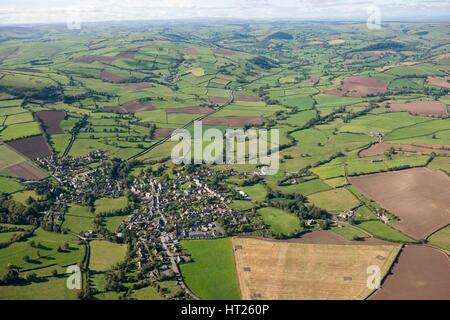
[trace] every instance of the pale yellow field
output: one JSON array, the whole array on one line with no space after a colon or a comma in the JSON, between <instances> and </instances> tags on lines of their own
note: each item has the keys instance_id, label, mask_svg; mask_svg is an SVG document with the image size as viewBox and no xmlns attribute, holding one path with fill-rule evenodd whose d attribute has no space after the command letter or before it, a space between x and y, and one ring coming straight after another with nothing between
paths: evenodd
<instances>
[{"instance_id":1,"label":"pale yellow field","mask_svg":"<svg viewBox=\"0 0 450 320\"><path fill-rule=\"evenodd\" d=\"M373 291L367 287L368 274L366 269L370 266L375 265L379 267L383 278L398 254L400 246L388 245L338 245L306 244L291 242L238 237L233 239L233 246L242 299L247 300L253 299L260 300L278 300L285 299L289 300L366 299Z\"/></svg>"},{"instance_id":2,"label":"pale yellow field","mask_svg":"<svg viewBox=\"0 0 450 320\"><path fill-rule=\"evenodd\" d=\"M191 70L191 72L194 76L199 77L203 76L204 74L205 76L205 72L204 69L199 67L200 68L195 68Z\"/></svg>"}]
</instances>

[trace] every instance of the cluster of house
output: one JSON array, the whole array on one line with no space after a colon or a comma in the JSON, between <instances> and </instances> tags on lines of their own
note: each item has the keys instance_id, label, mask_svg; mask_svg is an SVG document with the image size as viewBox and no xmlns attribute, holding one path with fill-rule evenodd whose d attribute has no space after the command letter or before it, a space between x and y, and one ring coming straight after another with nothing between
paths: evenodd
<instances>
[{"instance_id":1,"label":"cluster of house","mask_svg":"<svg viewBox=\"0 0 450 320\"><path fill-rule=\"evenodd\" d=\"M190 261L190 257L181 249L180 241L184 239L201 239L216 238L224 235L225 231L223 224L225 220L227 224L237 225L247 221L246 215L228 207L231 201L230 197L221 193L210 180L215 174L208 170L201 170L194 173L178 172L172 177L165 179L155 179L151 173L143 173L133 181L130 191L140 199L141 209L135 211L129 220L123 223L119 229L120 233L126 231L135 235L138 264L140 270L150 264L154 267L159 276L169 277L177 280L184 293L187 289L184 286L178 267L179 263Z\"/></svg>"}]
</instances>

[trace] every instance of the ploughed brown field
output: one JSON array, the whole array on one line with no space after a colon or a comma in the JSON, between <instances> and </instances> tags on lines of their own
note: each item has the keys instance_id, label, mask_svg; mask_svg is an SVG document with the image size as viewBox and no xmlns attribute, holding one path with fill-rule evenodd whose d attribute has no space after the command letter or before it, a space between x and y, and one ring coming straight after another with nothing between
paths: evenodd
<instances>
[{"instance_id":1,"label":"ploughed brown field","mask_svg":"<svg viewBox=\"0 0 450 320\"><path fill-rule=\"evenodd\" d=\"M184 54L189 55L197 55L198 53L198 52L197 48L184 48L180 51Z\"/></svg>"},{"instance_id":2,"label":"ploughed brown field","mask_svg":"<svg viewBox=\"0 0 450 320\"><path fill-rule=\"evenodd\" d=\"M389 111L394 112L408 112L420 115L431 116L448 117L448 113L446 105L444 103L437 101L413 101L415 102L403 103L396 103L390 105Z\"/></svg>"},{"instance_id":3,"label":"ploughed brown field","mask_svg":"<svg viewBox=\"0 0 450 320\"><path fill-rule=\"evenodd\" d=\"M445 173L438 171L433 171L426 168L414 168L395 172L381 173L349 178L350 182L361 192L367 197L377 202L383 207L400 218L400 221L393 223L394 227L411 236L417 239L424 239L436 230L450 223L450 179Z\"/></svg>"},{"instance_id":4,"label":"ploughed brown field","mask_svg":"<svg viewBox=\"0 0 450 320\"><path fill-rule=\"evenodd\" d=\"M122 113L136 113L146 111L155 110L155 106L150 102L146 102L132 101L118 107L111 107L103 108L106 110L111 112Z\"/></svg>"},{"instance_id":5,"label":"ploughed brown field","mask_svg":"<svg viewBox=\"0 0 450 320\"><path fill-rule=\"evenodd\" d=\"M450 300L450 262L448 256L444 253L431 247L414 245L408 245L402 251L392 269L391 274L387 276L380 289L371 296L370 299L377 300Z\"/></svg>"},{"instance_id":6,"label":"ploughed brown field","mask_svg":"<svg viewBox=\"0 0 450 320\"><path fill-rule=\"evenodd\" d=\"M320 77L316 76L311 76L311 77L303 81L306 83L316 84L316 83L320 81Z\"/></svg>"},{"instance_id":7,"label":"ploughed brown field","mask_svg":"<svg viewBox=\"0 0 450 320\"><path fill-rule=\"evenodd\" d=\"M370 95L382 94L387 92L387 84L383 81L370 78L362 76L351 76L343 80L341 88L336 90L329 90L325 92L326 94L338 96L363 97Z\"/></svg>"},{"instance_id":8,"label":"ploughed brown field","mask_svg":"<svg viewBox=\"0 0 450 320\"><path fill-rule=\"evenodd\" d=\"M38 135L39 136L34 136L7 142L8 145L20 153L31 159L44 158L52 155L52 152L44 136Z\"/></svg>"},{"instance_id":9,"label":"ploughed brown field","mask_svg":"<svg viewBox=\"0 0 450 320\"><path fill-rule=\"evenodd\" d=\"M236 95L238 96L235 96L235 100L237 101L248 102L257 102L261 101L260 97L256 96Z\"/></svg>"},{"instance_id":10,"label":"ploughed brown field","mask_svg":"<svg viewBox=\"0 0 450 320\"><path fill-rule=\"evenodd\" d=\"M203 124L206 125L223 125L227 126L234 127L249 125L261 125L262 121L260 117L243 117L229 116L227 117L210 117L203 120Z\"/></svg>"},{"instance_id":11,"label":"ploughed brown field","mask_svg":"<svg viewBox=\"0 0 450 320\"><path fill-rule=\"evenodd\" d=\"M255 299L277 300L282 299L295 300L318 299L324 300L331 299L366 299L373 291L367 287L368 267L374 265L379 267L382 275L386 274L395 259L400 248L400 245L364 245L308 244L286 241L279 241L264 239L238 237L233 239L233 247L242 299L246 300Z\"/></svg>"},{"instance_id":12,"label":"ploughed brown field","mask_svg":"<svg viewBox=\"0 0 450 320\"><path fill-rule=\"evenodd\" d=\"M76 62L91 63L96 61L100 62L104 62L108 63L112 62L117 59L116 57L112 56L107 56L97 55L99 56L91 55L85 55L87 56L78 57L73 59L74 62Z\"/></svg>"},{"instance_id":13,"label":"ploughed brown field","mask_svg":"<svg viewBox=\"0 0 450 320\"><path fill-rule=\"evenodd\" d=\"M141 82L139 83L130 83L124 84L125 87L135 89L143 89L152 87L152 85L151 83Z\"/></svg>"},{"instance_id":14,"label":"ploughed brown field","mask_svg":"<svg viewBox=\"0 0 450 320\"><path fill-rule=\"evenodd\" d=\"M64 133L63 129L59 126L60 124L64 119L66 115L65 111L54 110L56 111L51 110L49 111L40 111L36 112L36 115L41 122L42 125L44 130L49 134L60 134Z\"/></svg>"},{"instance_id":15,"label":"ploughed brown field","mask_svg":"<svg viewBox=\"0 0 450 320\"><path fill-rule=\"evenodd\" d=\"M237 53L233 51L228 49L222 48L216 48L212 50L214 54L226 56L232 56L236 54Z\"/></svg>"},{"instance_id":16,"label":"ploughed brown field","mask_svg":"<svg viewBox=\"0 0 450 320\"><path fill-rule=\"evenodd\" d=\"M450 88L450 77L446 76L447 77L437 77L429 76L427 80L429 84L446 88Z\"/></svg>"},{"instance_id":17,"label":"ploughed brown field","mask_svg":"<svg viewBox=\"0 0 450 320\"><path fill-rule=\"evenodd\" d=\"M11 172L12 175L15 176L22 178L26 180L38 180L42 179L46 177L46 173L42 170L35 166L27 162L22 162L22 163L14 165L8 168L7 171Z\"/></svg>"},{"instance_id":18,"label":"ploughed brown field","mask_svg":"<svg viewBox=\"0 0 450 320\"><path fill-rule=\"evenodd\" d=\"M446 145L427 145L429 146L421 145L395 144L383 143L378 143L371 146L367 149L361 151L359 154L362 157L368 157L385 154L384 152L393 148L397 151L416 153L426 153L428 154L433 152L439 155L450 155L450 146Z\"/></svg>"},{"instance_id":19,"label":"ploughed brown field","mask_svg":"<svg viewBox=\"0 0 450 320\"><path fill-rule=\"evenodd\" d=\"M211 103L219 104L223 104L228 102L232 99L228 97L213 96L209 96L209 98L208 98Z\"/></svg>"},{"instance_id":20,"label":"ploughed brown field","mask_svg":"<svg viewBox=\"0 0 450 320\"><path fill-rule=\"evenodd\" d=\"M125 51L123 52L122 52L116 55L116 58L130 59L134 59L134 57L136 53L136 51Z\"/></svg>"},{"instance_id":21,"label":"ploughed brown field","mask_svg":"<svg viewBox=\"0 0 450 320\"><path fill-rule=\"evenodd\" d=\"M172 128L157 128L154 133L154 137L157 138L162 138L170 136L176 129Z\"/></svg>"},{"instance_id":22,"label":"ploughed brown field","mask_svg":"<svg viewBox=\"0 0 450 320\"><path fill-rule=\"evenodd\" d=\"M166 109L167 114L168 113L177 113L196 114L207 114L213 112L211 111L215 111L212 108L199 106L194 106L190 107L176 108L172 108Z\"/></svg>"},{"instance_id":23,"label":"ploughed brown field","mask_svg":"<svg viewBox=\"0 0 450 320\"><path fill-rule=\"evenodd\" d=\"M102 71L101 73L101 77L103 80L115 83L120 83L125 81L129 79L128 78L108 71Z\"/></svg>"}]
</instances>

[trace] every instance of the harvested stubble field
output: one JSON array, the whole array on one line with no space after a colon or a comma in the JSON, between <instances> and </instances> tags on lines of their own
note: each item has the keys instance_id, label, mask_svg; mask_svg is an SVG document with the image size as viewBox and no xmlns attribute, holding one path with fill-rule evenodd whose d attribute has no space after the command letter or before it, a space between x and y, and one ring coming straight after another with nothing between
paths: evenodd
<instances>
[{"instance_id":1,"label":"harvested stubble field","mask_svg":"<svg viewBox=\"0 0 450 320\"><path fill-rule=\"evenodd\" d=\"M380 267L382 275L386 274L397 255L400 247L391 245L351 245L305 244L290 242L238 237L233 239L233 245L242 298L245 300L254 299L276 300L281 299L295 300L312 299L364 299L373 292L367 286L367 266L376 265Z\"/></svg>"},{"instance_id":2,"label":"harvested stubble field","mask_svg":"<svg viewBox=\"0 0 450 320\"><path fill-rule=\"evenodd\" d=\"M415 168L396 172L382 173L350 178L350 182L361 192L367 197L377 202L384 208L391 212L400 218L400 221L394 223L393 226L405 233L417 239L424 239L434 231L450 223L450 179L444 172L435 172L426 168Z\"/></svg>"}]
</instances>

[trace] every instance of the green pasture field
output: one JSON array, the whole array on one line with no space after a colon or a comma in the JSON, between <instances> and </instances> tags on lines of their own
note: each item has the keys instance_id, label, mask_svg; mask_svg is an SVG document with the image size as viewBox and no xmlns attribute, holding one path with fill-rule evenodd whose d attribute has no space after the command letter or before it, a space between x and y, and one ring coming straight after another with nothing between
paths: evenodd
<instances>
[{"instance_id":1,"label":"green pasture field","mask_svg":"<svg viewBox=\"0 0 450 320\"><path fill-rule=\"evenodd\" d=\"M69 134L58 134L56 135L51 135L50 138L50 144L53 149L58 155L62 156L69 145L71 139L71 135Z\"/></svg>"},{"instance_id":2,"label":"green pasture field","mask_svg":"<svg viewBox=\"0 0 450 320\"><path fill-rule=\"evenodd\" d=\"M21 191L13 194L12 197L13 200L24 205L26 205L26 203L27 199L31 197L32 198L35 200L37 200L39 199L39 195L34 191L30 190L25 190L27 191Z\"/></svg>"},{"instance_id":3,"label":"green pasture field","mask_svg":"<svg viewBox=\"0 0 450 320\"><path fill-rule=\"evenodd\" d=\"M387 133L399 128L411 126L418 123L425 122L430 120L429 118L425 117L412 116L407 113L402 112L400 113L386 113L374 115L369 115L363 116L353 120L349 123L340 128L340 132L349 132L369 134L372 132L383 133Z\"/></svg>"},{"instance_id":4,"label":"green pasture field","mask_svg":"<svg viewBox=\"0 0 450 320\"><path fill-rule=\"evenodd\" d=\"M230 205L230 207L238 211L246 211L251 209L255 207L254 206L250 201L242 200L233 200Z\"/></svg>"},{"instance_id":5,"label":"green pasture field","mask_svg":"<svg viewBox=\"0 0 450 320\"><path fill-rule=\"evenodd\" d=\"M251 200L255 202L263 202L265 199L267 195L267 190L264 185L258 184L255 185L242 187L238 188L248 195Z\"/></svg>"},{"instance_id":6,"label":"green pasture field","mask_svg":"<svg viewBox=\"0 0 450 320\"><path fill-rule=\"evenodd\" d=\"M316 119L317 115L316 111L315 110L311 110L309 111L305 111L294 114L289 116L289 118L280 122L280 123L290 125L288 126L297 127L295 128L303 127L310 121Z\"/></svg>"},{"instance_id":7,"label":"green pasture field","mask_svg":"<svg viewBox=\"0 0 450 320\"><path fill-rule=\"evenodd\" d=\"M109 213L119 211L125 209L128 205L128 201L127 197L123 196L122 197L116 198L103 198L96 200L94 205L95 207L95 212L96 214L105 213Z\"/></svg>"},{"instance_id":8,"label":"green pasture field","mask_svg":"<svg viewBox=\"0 0 450 320\"><path fill-rule=\"evenodd\" d=\"M367 238L370 236L367 233L357 228L350 225L345 225L341 226L331 227L331 231L343 237L348 240L355 240L356 238L360 239Z\"/></svg>"},{"instance_id":9,"label":"green pasture field","mask_svg":"<svg viewBox=\"0 0 450 320\"><path fill-rule=\"evenodd\" d=\"M24 186L22 185L14 179L10 178L2 177L0 175L0 193L14 193L20 191L24 189Z\"/></svg>"},{"instance_id":10,"label":"green pasture field","mask_svg":"<svg viewBox=\"0 0 450 320\"><path fill-rule=\"evenodd\" d=\"M21 123L9 125L5 129L0 132L0 139L3 139L3 141L9 141L27 137L41 134L42 132L40 126L37 122L31 122L27 123Z\"/></svg>"},{"instance_id":11,"label":"green pasture field","mask_svg":"<svg viewBox=\"0 0 450 320\"><path fill-rule=\"evenodd\" d=\"M427 167L433 170L440 170L444 171L448 174L450 175L450 158L448 157L435 157Z\"/></svg>"},{"instance_id":12,"label":"green pasture field","mask_svg":"<svg viewBox=\"0 0 450 320\"><path fill-rule=\"evenodd\" d=\"M13 264L18 266L23 270L33 270L55 265L66 266L80 263L84 256L84 246L79 244L77 238L71 235L67 235L49 232L45 231L41 229L37 229L34 233L33 237L27 239L27 241L14 243L7 247L0 250L0 274L4 274L9 264ZM69 243L69 250L62 252L58 252L57 248L65 243ZM29 256L30 260L27 262L23 260L23 256ZM31 246L31 241L36 242L36 248ZM40 256L38 256L38 251Z\"/></svg>"},{"instance_id":13,"label":"green pasture field","mask_svg":"<svg viewBox=\"0 0 450 320\"><path fill-rule=\"evenodd\" d=\"M14 285L2 286L0 292L0 300L40 300L44 299L53 300L78 300L77 295L80 290L69 290L66 284L67 280L67 276L60 275L62 276L54 277L39 278L39 280L35 282L27 283L23 285Z\"/></svg>"},{"instance_id":14,"label":"green pasture field","mask_svg":"<svg viewBox=\"0 0 450 320\"><path fill-rule=\"evenodd\" d=\"M265 207L267 208L262 208L257 211L263 220L265 224L269 226L272 233L277 236L282 236L288 237L298 233L302 230L299 218L292 214L280 209L271 207Z\"/></svg>"},{"instance_id":15,"label":"green pasture field","mask_svg":"<svg viewBox=\"0 0 450 320\"><path fill-rule=\"evenodd\" d=\"M64 216L64 222L62 226L77 234L78 234L84 231L93 230L94 226L93 222L94 216L90 211L90 208L75 204L70 204L68 211Z\"/></svg>"},{"instance_id":16,"label":"green pasture field","mask_svg":"<svg viewBox=\"0 0 450 320\"><path fill-rule=\"evenodd\" d=\"M110 231L111 232L116 232L119 226L130 217L128 216L112 216L108 217L105 217L104 220L105 225L106 229Z\"/></svg>"},{"instance_id":17,"label":"green pasture field","mask_svg":"<svg viewBox=\"0 0 450 320\"><path fill-rule=\"evenodd\" d=\"M389 241L401 242L412 243L416 242L415 240L403 234L399 231L389 226L378 220L374 221L366 221L357 223L357 227L362 229L368 232L374 236L374 237Z\"/></svg>"},{"instance_id":18,"label":"green pasture field","mask_svg":"<svg viewBox=\"0 0 450 320\"><path fill-rule=\"evenodd\" d=\"M430 244L437 246L449 252L450 252L450 226L447 226L433 234L427 239Z\"/></svg>"},{"instance_id":19,"label":"green pasture field","mask_svg":"<svg viewBox=\"0 0 450 320\"><path fill-rule=\"evenodd\" d=\"M193 261L194 262L180 265L181 272L184 280L189 289L196 295L202 299L211 300L240 300L240 293L235 265L231 238L224 238L215 240L186 240L181 242L182 249L190 254Z\"/></svg>"},{"instance_id":20,"label":"green pasture field","mask_svg":"<svg viewBox=\"0 0 450 320\"><path fill-rule=\"evenodd\" d=\"M359 201L355 198L351 192L344 188L339 188L310 195L308 198L311 203L318 207L326 210L332 213L338 213L352 209L359 205Z\"/></svg>"},{"instance_id":21,"label":"green pasture field","mask_svg":"<svg viewBox=\"0 0 450 320\"><path fill-rule=\"evenodd\" d=\"M109 270L112 266L124 260L127 252L127 246L123 244L118 244L106 241L99 240L95 240L90 242L90 248L89 269L95 271L105 271Z\"/></svg>"}]
</instances>

